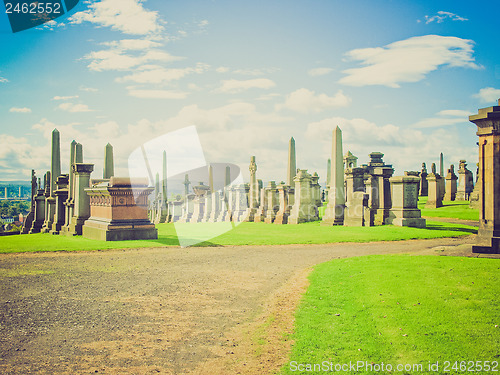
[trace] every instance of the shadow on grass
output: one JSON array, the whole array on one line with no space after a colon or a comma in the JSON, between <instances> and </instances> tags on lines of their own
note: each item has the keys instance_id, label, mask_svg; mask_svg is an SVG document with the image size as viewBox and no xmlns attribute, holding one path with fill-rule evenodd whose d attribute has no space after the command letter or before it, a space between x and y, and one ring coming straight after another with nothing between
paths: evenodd
<instances>
[{"instance_id":1,"label":"shadow on grass","mask_svg":"<svg viewBox=\"0 0 500 375\"><path fill-rule=\"evenodd\" d=\"M469 228L461 226L459 227L444 227L439 225L431 224L427 224L426 228L425 229L429 230L446 231L467 232L473 234L477 234L478 231L477 228Z\"/></svg>"}]
</instances>

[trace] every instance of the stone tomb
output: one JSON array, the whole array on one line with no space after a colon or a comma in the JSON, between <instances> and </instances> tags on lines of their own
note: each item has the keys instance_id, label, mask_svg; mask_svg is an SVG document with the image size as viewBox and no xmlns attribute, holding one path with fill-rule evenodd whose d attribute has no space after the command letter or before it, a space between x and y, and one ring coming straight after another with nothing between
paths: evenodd
<instances>
[{"instance_id":1,"label":"stone tomb","mask_svg":"<svg viewBox=\"0 0 500 375\"><path fill-rule=\"evenodd\" d=\"M401 226L424 228L427 225L425 219L421 218L421 212L417 205L418 203L419 177L411 176L396 176L389 179L391 185L392 207L389 213L389 217L385 219L385 224L389 224Z\"/></svg>"},{"instance_id":2,"label":"stone tomb","mask_svg":"<svg viewBox=\"0 0 500 375\"><path fill-rule=\"evenodd\" d=\"M158 235L157 230L148 218L148 196L154 188L148 186L148 179L133 179L127 178L111 177L108 183L104 182L98 185L85 189L90 199L90 218L86 220L83 226L83 237L92 239L109 241L130 240L157 239Z\"/></svg>"}]
</instances>

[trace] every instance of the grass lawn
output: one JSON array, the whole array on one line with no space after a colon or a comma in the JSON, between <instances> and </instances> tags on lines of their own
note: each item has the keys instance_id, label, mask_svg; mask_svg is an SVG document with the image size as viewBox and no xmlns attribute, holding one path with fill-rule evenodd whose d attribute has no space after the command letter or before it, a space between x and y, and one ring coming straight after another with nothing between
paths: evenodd
<instances>
[{"instance_id":1,"label":"grass lawn","mask_svg":"<svg viewBox=\"0 0 500 375\"><path fill-rule=\"evenodd\" d=\"M296 313L296 330L292 337L295 341L290 360L299 363L320 363L324 361L340 364L359 361L380 364L422 364L424 371L410 371L401 373L428 373L427 364L439 362L439 371L434 373L470 373L465 371L453 371L452 366L455 361L500 361L500 299L500 261L495 259L424 256L389 255L385 256L368 256L336 260L316 266L310 276L310 285ZM282 368L281 374L299 373L291 371L290 362ZM444 372L444 361L452 361L448 372ZM361 373L373 373L362 368Z\"/></svg>"},{"instance_id":2,"label":"grass lawn","mask_svg":"<svg viewBox=\"0 0 500 375\"><path fill-rule=\"evenodd\" d=\"M469 208L469 201L443 201L443 207L435 209L431 208L425 208L425 204L428 198L426 197L419 197L418 208L421 209L421 215L428 217L437 217L452 218L464 220L479 220L479 210Z\"/></svg>"},{"instance_id":3,"label":"grass lawn","mask_svg":"<svg viewBox=\"0 0 500 375\"><path fill-rule=\"evenodd\" d=\"M476 233L478 229L468 226L439 222L428 222L425 229L390 226L368 227L329 227L321 226L319 221L295 225L277 225L261 223L242 223L232 230L196 246L266 245L287 244L314 244L344 242L362 242L454 237ZM178 246L174 224L158 224L159 240L105 242L87 239L80 236L68 237L45 234L21 235L0 237L0 253L35 251L69 251L170 246ZM219 225L227 225L227 223L200 223L196 224L189 224L193 229L193 238L197 232L201 233L212 228L216 231Z\"/></svg>"}]
</instances>

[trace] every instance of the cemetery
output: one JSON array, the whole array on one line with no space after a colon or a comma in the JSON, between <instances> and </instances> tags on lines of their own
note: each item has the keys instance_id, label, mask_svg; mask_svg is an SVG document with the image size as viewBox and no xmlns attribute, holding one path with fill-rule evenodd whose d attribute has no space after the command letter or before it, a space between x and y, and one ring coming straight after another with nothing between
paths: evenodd
<instances>
[{"instance_id":1,"label":"cemetery","mask_svg":"<svg viewBox=\"0 0 500 375\"><path fill-rule=\"evenodd\" d=\"M195 373L237 373L244 362L248 373L295 373L290 364L321 363L327 357L332 365L354 361L397 363L414 358L417 367L460 357L463 361L497 360L500 343L498 332L498 268L496 260L475 258L496 257L500 251L499 160L500 105L482 109L469 118L478 128L479 160L476 178L467 166L475 161L460 160L446 169L443 158L397 176L380 149L363 157L343 148L341 124L333 130L327 177L297 165L294 137L290 138L285 182L259 180L258 155L249 155L249 183L234 183L231 166L208 164L202 176L193 172L182 175L183 194L171 195L165 150L161 170L139 177L115 176L112 144L105 145L103 175L96 178L93 164L84 162L83 145L73 141L70 146L69 173L62 173L58 129L52 131L51 168L40 177L32 170L30 208L20 235L0 237L0 253L41 252L44 262L34 254L2 254L10 267L0 269L1 280L16 280L16 286L38 288L43 303L29 308L32 315L45 314L65 328L68 340L81 352L64 352L65 360L55 361L53 356L70 347L41 320L32 324L48 336L39 335L27 346L13 332L8 351L18 346L34 357L11 356L18 367L28 372L45 367L34 355L44 350L45 336L53 342L45 358L54 372L113 371L124 373L132 369L138 373L185 370ZM17 300L5 302L5 324L11 332L26 323L16 318L26 307ZM177 224L188 228L194 246L181 249ZM186 364L173 369L168 352L175 351ZM196 234L207 230L220 233L210 239ZM269 287L276 291L270 301L262 291ZM68 299L66 295L85 295L88 300ZM51 296L47 290L58 290L61 281L65 289ZM189 350L185 345L185 337L191 338ZM69 308L71 317L61 313ZM182 285L178 291L170 285Z\"/></svg>"}]
</instances>

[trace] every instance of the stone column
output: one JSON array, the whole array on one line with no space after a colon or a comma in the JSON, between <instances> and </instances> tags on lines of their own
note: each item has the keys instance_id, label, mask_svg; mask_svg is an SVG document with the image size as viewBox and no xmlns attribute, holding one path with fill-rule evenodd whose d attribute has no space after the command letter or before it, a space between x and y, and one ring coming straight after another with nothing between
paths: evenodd
<instances>
[{"instance_id":1,"label":"stone column","mask_svg":"<svg viewBox=\"0 0 500 375\"><path fill-rule=\"evenodd\" d=\"M421 218L421 212L418 208L418 193L419 177L413 176L399 176L390 178L392 201L392 207L390 211L389 216L384 223L401 226L424 228L427 225L425 219Z\"/></svg>"},{"instance_id":2,"label":"stone column","mask_svg":"<svg viewBox=\"0 0 500 375\"><path fill-rule=\"evenodd\" d=\"M21 234L28 234L31 228L33 222L35 218L35 198L37 191L37 181L36 177L35 172L36 171L32 170L31 185L31 193L30 198L31 202L30 206L30 210L23 224L23 228L22 229Z\"/></svg>"},{"instance_id":3,"label":"stone column","mask_svg":"<svg viewBox=\"0 0 500 375\"><path fill-rule=\"evenodd\" d=\"M425 163L422 163L422 168L419 176L420 178L420 186L419 195L422 196L427 196L428 194L428 188L427 175L428 175Z\"/></svg>"},{"instance_id":4,"label":"stone column","mask_svg":"<svg viewBox=\"0 0 500 375\"><path fill-rule=\"evenodd\" d=\"M312 176L305 170L299 170L294 179L295 183L294 194L294 203L291 209L288 219L288 224L297 224L306 222L319 220L317 204L314 195L312 184Z\"/></svg>"},{"instance_id":5,"label":"stone column","mask_svg":"<svg viewBox=\"0 0 500 375\"><path fill-rule=\"evenodd\" d=\"M440 153L440 170L439 174L441 177L440 181L439 179L440 187L441 200L443 200L445 194L446 188L445 184L444 165L444 160L443 153Z\"/></svg>"},{"instance_id":6,"label":"stone column","mask_svg":"<svg viewBox=\"0 0 500 375\"><path fill-rule=\"evenodd\" d=\"M64 225L65 221L65 207L64 203L67 199L68 195L68 185L69 175L65 174L59 176L56 181L57 188L55 192L55 196L56 202L55 207L55 218L50 233L53 234L59 234L61 229Z\"/></svg>"},{"instance_id":7,"label":"stone column","mask_svg":"<svg viewBox=\"0 0 500 375\"><path fill-rule=\"evenodd\" d=\"M432 167L431 172L427 177L428 185L428 199L426 203L425 207L430 208L435 208L442 207L442 196L440 192L441 186L440 181L442 177L436 173L436 167L435 163L432 163Z\"/></svg>"},{"instance_id":8,"label":"stone column","mask_svg":"<svg viewBox=\"0 0 500 375\"><path fill-rule=\"evenodd\" d=\"M105 147L104 162L103 175L103 179L109 179L114 176L114 165L113 152L113 148L112 146L109 142Z\"/></svg>"},{"instance_id":9,"label":"stone column","mask_svg":"<svg viewBox=\"0 0 500 375\"><path fill-rule=\"evenodd\" d=\"M315 203L317 207L321 207L323 204L321 194L321 187L319 183L319 175L315 171L311 178L312 179L311 183L312 193L312 198Z\"/></svg>"},{"instance_id":10,"label":"stone column","mask_svg":"<svg viewBox=\"0 0 500 375\"><path fill-rule=\"evenodd\" d=\"M252 156L249 167L250 175L249 196L248 203L248 207L247 211L245 215L246 216L245 221L253 222L255 215L259 206L259 199L258 195L259 191L259 188L256 176L257 166L255 160L255 156Z\"/></svg>"},{"instance_id":11,"label":"stone column","mask_svg":"<svg viewBox=\"0 0 500 375\"><path fill-rule=\"evenodd\" d=\"M479 109L478 114L470 116L469 120L476 124L479 138L479 176L478 180L481 184L480 193L479 217L480 221L478 235L477 245L473 246L472 251L476 253L500 253L500 98L497 106L487 108Z\"/></svg>"},{"instance_id":12,"label":"stone column","mask_svg":"<svg viewBox=\"0 0 500 375\"><path fill-rule=\"evenodd\" d=\"M185 179L183 184L185 188L184 191L184 195L186 198L189 194L189 185L192 183L189 180L188 174L185 174Z\"/></svg>"},{"instance_id":13,"label":"stone column","mask_svg":"<svg viewBox=\"0 0 500 375\"><path fill-rule=\"evenodd\" d=\"M287 173L287 179L286 181L287 185L292 186L294 185L294 180L293 180L296 174L296 158L295 145L295 141L293 137L292 137L289 142L288 164Z\"/></svg>"},{"instance_id":14,"label":"stone column","mask_svg":"<svg viewBox=\"0 0 500 375\"><path fill-rule=\"evenodd\" d=\"M203 220L205 210L206 206L205 205L205 198L208 193L209 195L209 187L201 182L200 181L199 185L194 186L193 189L196 195L193 201L193 214L189 222L192 223L202 222Z\"/></svg>"},{"instance_id":15,"label":"stone column","mask_svg":"<svg viewBox=\"0 0 500 375\"><path fill-rule=\"evenodd\" d=\"M209 222L212 214L212 209L213 205L212 200L215 198L214 195L213 170L213 166L209 165L208 172L208 185L209 189L205 195L205 209L203 217L202 222Z\"/></svg>"},{"instance_id":16,"label":"stone column","mask_svg":"<svg viewBox=\"0 0 500 375\"><path fill-rule=\"evenodd\" d=\"M454 165L451 165L448 171L446 178L446 190L444 198L444 200L449 201L454 201L456 197L457 187L457 180L458 178L454 172Z\"/></svg>"},{"instance_id":17,"label":"stone column","mask_svg":"<svg viewBox=\"0 0 500 375\"><path fill-rule=\"evenodd\" d=\"M344 172L342 146L342 133L338 125L333 132L332 143L331 172L331 180L328 198L328 202L321 225L342 225L344 218L345 195L344 188Z\"/></svg>"},{"instance_id":18,"label":"stone column","mask_svg":"<svg viewBox=\"0 0 500 375\"><path fill-rule=\"evenodd\" d=\"M195 194L187 194L189 195L185 196L184 201L182 207L182 214L178 222L182 223L186 223L190 222L193 214L194 208L194 204Z\"/></svg>"}]
</instances>

